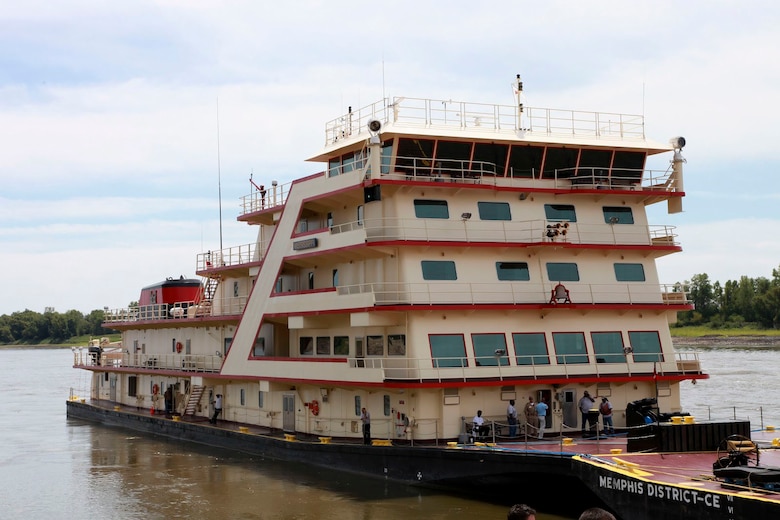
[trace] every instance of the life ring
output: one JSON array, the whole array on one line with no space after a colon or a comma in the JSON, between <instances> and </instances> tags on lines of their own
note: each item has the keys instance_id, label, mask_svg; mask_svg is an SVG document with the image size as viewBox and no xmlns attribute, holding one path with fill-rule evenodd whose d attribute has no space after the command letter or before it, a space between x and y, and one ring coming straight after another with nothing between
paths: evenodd
<instances>
[{"instance_id":1,"label":"life ring","mask_svg":"<svg viewBox=\"0 0 780 520\"><path fill-rule=\"evenodd\" d=\"M158 384L154 384L153 387L153 394L159 394L159 391L160 389Z\"/></svg>"},{"instance_id":2,"label":"life ring","mask_svg":"<svg viewBox=\"0 0 780 520\"><path fill-rule=\"evenodd\" d=\"M319 414L319 404L317 400L314 400L310 402L309 407L310 410L313 415L316 416Z\"/></svg>"},{"instance_id":3,"label":"life ring","mask_svg":"<svg viewBox=\"0 0 780 520\"><path fill-rule=\"evenodd\" d=\"M181 353L183 348L183 346L181 342L177 342L176 345L176 349L177 353Z\"/></svg>"}]
</instances>

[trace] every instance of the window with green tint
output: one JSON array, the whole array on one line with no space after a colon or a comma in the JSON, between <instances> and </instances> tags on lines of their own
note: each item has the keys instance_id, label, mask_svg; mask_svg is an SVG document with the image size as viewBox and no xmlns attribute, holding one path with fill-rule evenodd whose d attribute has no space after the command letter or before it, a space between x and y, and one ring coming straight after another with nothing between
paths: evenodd
<instances>
[{"instance_id":1,"label":"window with green tint","mask_svg":"<svg viewBox=\"0 0 780 520\"><path fill-rule=\"evenodd\" d=\"M420 218L429 218L448 219L449 217L448 206L447 201L441 200L419 200L414 200L415 217Z\"/></svg>"},{"instance_id":2,"label":"window with green tint","mask_svg":"<svg viewBox=\"0 0 780 520\"><path fill-rule=\"evenodd\" d=\"M338 158L334 158L329 160L328 172L328 176L331 177L335 176L340 175L341 171L341 160L339 156Z\"/></svg>"},{"instance_id":3,"label":"window with green tint","mask_svg":"<svg viewBox=\"0 0 780 520\"><path fill-rule=\"evenodd\" d=\"M429 338L434 368L458 367L467 367L468 365L465 348L465 344L463 335L458 334L456 335L431 335Z\"/></svg>"},{"instance_id":4,"label":"window with green tint","mask_svg":"<svg viewBox=\"0 0 780 520\"><path fill-rule=\"evenodd\" d=\"M578 271L578 267L576 263L561 263L551 262L546 264L548 280L553 282L574 281L579 281L580 279Z\"/></svg>"},{"instance_id":5,"label":"window with green tint","mask_svg":"<svg viewBox=\"0 0 780 520\"><path fill-rule=\"evenodd\" d=\"M349 356L349 336L334 336L334 355L338 355Z\"/></svg>"},{"instance_id":6,"label":"window with green tint","mask_svg":"<svg viewBox=\"0 0 780 520\"><path fill-rule=\"evenodd\" d=\"M530 281L530 276L528 264L524 262L496 262L496 268L498 279L504 281Z\"/></svg>"},{"instance_id":7,"label":"window with green tint","mask_svg":"<svg viewBox=\"0 0 780 520\"><path fill-rule=\"evenodd\" d=\"M328 335L324 337L316 337L316 349L317 355L330 355L331 351L331 339Z\"/></svg>"},{"instance_id":8,"label":"window with green tint","mask_svg":"<svg viewBox=\"0 0 780 520\"><path fill-rule=\"evenodd\" d=\"M454 261L421 261L422 269L423 279L428 280L457 280L457 275Z\"/></svg>"},{"instance_id":9,"label":"window with green tint","mask_svg":"<svg viewBox=\"0 0 780 520\"><path fill-rule=\"evenodd\" d=\"M644 282L646 279L643 265L639 263L614 263L614 270L617 281L629 281Z\"/></svg>"},{"instance_id":10,"label":"window with green tint","mask_svg":"<svg viewBox=\"0 0 780 520\"><path fill-rule=\"evenodd\" d=\"M479 216L481 220L502 220L511 221L511 213L509 204L502 202L478 202L478 206Z\"/></svg>"},{"instance_id":11,"label":"window with green tint","mask_svg":"<svg viewBox=\"0 0 780 520\"><path fill-rule=\"evenodd\" d=\"M314 355L314 339L311 337L299 337L299 351L300 355Z\"/></svg>"},{"instance_id":12,"label":"window with green tint","mask_svg":"<svg viewBox=\"0 0 780 520\"><path fill-rule=\"evenodd\" d=\"M562 221L577 222L575 210L573 205L551 204L545 204L544 208L545 212L546 220L551 221Z\"/></svg>"},{"instance_id":13,"label":"window with green tint","mask_svg":"<svg viewBox=\"0 0 780 520\"><path fill-rule=\"evenodd\" d=\"M594 332L590 334L597 363L625 363L626 361L622 336L621 332Z\"/></svg>"},{"instance_id":14,"label":"window with green tint","mask_svg":"<svg viewBox=\"0 0 780 520\"><path fill-rule=\"evenodd\" d=\"M588 360L584 334L579 332L553 333L553 341L556 354L556 359L558 364L587 364Z\"/></svg>"},{"instance_id":15,"label":"window with green tint","mask_svg":"<svg viewBox=\"0 0 780 520\"><path fill-rule=\"evenodd\" d=\"M507 350L505 334L491 333L489 334L472 334L472 340L477 366L497 366L500 359L500 365L505 366L509 365L509 360L507 356Z\"/></svg>"},{"instance_id":16,"label":"window with green tint","mask_svg":"<svg viewBox=\"0 0 780 520\"><path fill-rule=\"evenodd\" d=\"M512 335L516 358L516 365L549 365L550 361L544 333L513 333Z\"/></svg>"},{"instance_id":17,"label":"window with green tint","mask_svg":"<svg viewBox=\"0 0 780 520\"><path fill-rule=\"evenodd\" d=\"M633 350L633 360L636 362L662 362L663 360L659 335L657 331L629 331L629 337L630 345Z\"/></svg>"},{"instance_id":18,"label":"window with green tint","mask_svg":"<svg viewBox=\"0 0 780 520\"><path fill-rule=\"evenodd\" d=\"M604 222L611 224L634 224L632 209L628 207L603 207Z\"/></svg>"},{"instance_id":19,"label":"window with green tint","mask_svg":"<svg viewBox=\"0 0 780 520\"><path fill-rule=\"evenodd\" d=\"M388 336L388 356L404 356L406 353L406 340L405 335L401 334L392 334Z\"/></svg>"},{"instance_id":20,"label":"window with green tint","mask_svg":"<svg viewBox=\"0 0 780 520\"><path fill-rule=\"evenodd\" d=\"M392 161L393 141L392 140L382 143L381 156L380 170L381 174L389 174L390 172Z\"/></svg>"}]
</instances>

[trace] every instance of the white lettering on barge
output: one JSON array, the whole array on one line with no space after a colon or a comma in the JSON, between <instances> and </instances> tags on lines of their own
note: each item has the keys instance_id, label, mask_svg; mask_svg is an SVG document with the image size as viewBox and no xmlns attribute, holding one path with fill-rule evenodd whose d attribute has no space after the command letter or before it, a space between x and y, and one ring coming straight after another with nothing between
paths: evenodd
<instances>
[{"instance_id":1,"label":"white lettering on barge","mask_svg":"<svg viewBox=\"0 0 780 520\"><path fill-rule=\"evenodd\" d=\"M694 489L681 488L663 484L647 483L625 478L599 475L599 486L606 489L646 496L653 498L694 505L703 505L711 508L720 509L721 505L719 495L708 492L704 492Z\"/></svg>"}]
</instances>

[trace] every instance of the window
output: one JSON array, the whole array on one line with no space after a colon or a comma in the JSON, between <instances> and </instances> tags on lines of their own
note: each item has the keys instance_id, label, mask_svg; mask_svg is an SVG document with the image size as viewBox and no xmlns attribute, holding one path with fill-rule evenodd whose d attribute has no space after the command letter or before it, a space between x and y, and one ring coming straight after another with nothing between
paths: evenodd
<instances>
[{"instance_id":1,"label":"window","mask_svg":"<svg viewBox=\"0 0 780 520\"><path fill-rule=\"evenodd\" d=\"M479 216L481 220L500 220L511 221L511 213L509 204L502 202L478 202L478 206Z\"/></svg>"},{"instance_id":2,"label":"window","mask_svg":"<svg viewBox=\"0 0 780 520\"><path fill-rule=\"evenodd\" d=\"M261 408L261 410L264 406L264 392L262 391L258 391L258 408Z\"/></svg>"},{"instance_id":3,"label":"window","mask_svg":"<svg viewBox=\"0 0 780 520\"><path fill-rule=\"evenodd\" d=\"M329 160L328 171L328 176L331 177L335 176L340 175L341 171L341 161L340 157L336 157L338 158L333 158Z\"/></svg>"},{"instance_id":4,"label":"window","mask_svg":"<svg viewBox=\"0 0 780 520\"><path fill-rule=\"evenodd\" d=\"M515 351L517 365L549 365L550 362L544 333L513 333L512 335Z\"/></svg>"},{"instance_id":5,"label":"window","mask_svg":"<svg viewBox=\"0 0 780 520\"><path fill-rule=\"evenodd\" d=\"M545 204L544 208L545 212L546 220L551 221L560 221L577 222L575 210L573 205L553 204Z\"/></svg>"},{"instance_id":6,"label":"window","mask_svg":"<svg viewBox=\"0 0 780 520\"><path fill-rule=\"evenodd\" d=\"M471 168L474 174L488 174L492 175L499 174L503 177L506 160L508 153L508 146L492 143L485 143L477 142L474 146L474 152L472 160Z\"/></svg>"},{"instance_id":7,"label":"window","mask_svg":"<svg viewBox=\"0 0 780 520\"><path fill-rule=\"evenodd\" d=\"M281 276L277 278L274 291L276 293L282 293L283 287L282 278Z\"/></svg>"},{"instance_id":8,"label":"window","mask_svg":"<svg viewBox=\"0 0 780 520\"><path fill-rule=\"evenodd\" d=\"M233 284L233 297L235 298L239 297L239 283L238 281L234 281Z\"/></svg>"},{"instance_id":9,"label":"window","mask_svg":"<svg viewBox=\"0 0 780 520\"><path fill-rule=\"evenodd\" d=\"M316 351L317 355L331 355L331 339L328 335L324 337L316 337Z\"/></svg>"},{"instance_id":10,"label":"window","mask_svg":"<svg viewBox=\"0 0 780 520\"><path fill-rule=\"evenodd\" d=\"M328 212L326 218L326 226L328 229L332 228L334 223L333 214L330 212Z\"/></svg>"},{"instance_id":11,"label":"window","mask_svg":"<svg viewBox=\"0 0 780 520\"><path fill-rule=\"evenodd\" d=\"M367 356L384 356L384 336L378 335L370 335L366 337L367 351Z\"/></svg>"},{"instance_id":12,"label":"window","mask_svg":"<svg viewBox=\"0 0 780 520\"><path fill-rule=\"evenodd\" d=\"M137 376L128 376L128 396L131 397L136 397L137 395Z\"/></svg>"},{"instance_id":13,"label":"window","mask_svg":"<svg viewBox=\"0 0 780 520\"><path fill-rule=\"evenodd\" d=\"M384 396L383 394L383 412L384 416L388 417L391 413L391 406L390 395L385 394Z\"/></svg>"},{"instance_id":14,"label":"window","mask_svg":"<svg viewBox=\"0 0 780 520\"><path fill-rule=\"evenodd\" d=\"M314 288L314 274L313 272L309 272L308 275L308 288L309 290L313 290Z\"/></svg>"},{"instance_id":15,"label":"window","mask_svg":"<svg viewBox=\"0 0 780 520\"><path fill-rule=\"evenodd\" d=\"M617 281L628 281L643 282L646 280L643 265L639 263L614 263L614 270Z\"/></svg>"},{"instance_id":16,"label":"window","mask_svg":"<svg viewBox=\"0 0 780 520\"><path fill-rule=\"evenodd\" d=\"M577 264L575 263L558 263L552 262L546 264L547 270L547 276L549 281L555 281L559 282L568 281L580 281Z\"/></svg>"},{"instance_id":17,"label":"window","mask_svg":"<svg viewBox=\"0 0 780 520\"><path fill-rule=\"evenodd\" d=\"M257 336L255 340L252 355L255 357L260 357L265 355L265 338L261 336Z\"/></svg>"},{"instance_id":18,"label":"window","mask_svg":"<svg viewBox=\"0 0 780 520\"><path fill-rule=\"evenodd\" d=\"M569 148L561 148L547 147L544 159L542 177L546 179L563 178L569 178L574 171L579 153L579 149Z\"/></svg>"},{"instance_id":19,"label":"window","mask_svg":"<svg viewBox=\"0 0 780 520\"><path fill-rule=\"evenodd\" d=\"M451 335L431 335L429 338L434 368L458 367L464 367L468 366L466 357L465 344L463 335L457 334Z\"/></svg>"},{"instance_id":20,"label":"window","mask_svg":"<svg viewBox=\"0 0 780 520\"><path fill-rule=\"evenodd\" d=\"M360 204L357 208L357 223L358 227L363 225L364 217L364 206Z\"/></svg>"},{"instance_id":21,"label":"window","mask_svg":"<svg viewBox=\"0 0 780 520\"><path fill-rule=\"evenodd\" d=\"M534 177L534 172L538 178L541 168L542 158L544 154L544 148L540 147L525 145L512 145L509 161L510 177L529 178Z\"/></svg>"},{"instance_id":22,"label":"window","mask_svg":"<svg viewBox=\"0 0 780 520\"><path fill-rule=\"evenodd\" d=\"M628 333L630 344L633 350L633 358L635 362L662 362L663 360L659 335L657 331L635 331Z\"/></svg>"},{"instance_id":23,"label":"window","mask_svg":"<svg viewBox=\"0 0 780 520\"><path fill-rule=\"evenodd\" d=\"M418 218L427 218L448 219L449 217L448 206L447 201L441 200L414 200L413 205L414 203L415 216Z\"/></svg>"},{"instance_id":24,"label":"window","mask_svg":"<svg viewBox=\"0 0 780 520\"><path fill-rule=\"evenodd\" d=\"M423 279L428 280L457 280L457 275L454 261L421 261L422 269Z\"/></svg>"},{"instance_id":25,"label":"window","mask_svg":"<svg viewBox=\"0 0 780 520\"><path fill-rule=\"evenodd\" d=\"M333 269L332 272L332 286L337 288L339 279L338 276L338 269Z\"/></svg>"},{"instance_id":26,"label":"window","mask_svg":"<svg viewBox=\"0 0 780 520\"><path fill-rule=\"evenodd\" d=\"M496 268L498 279L504 281L530 281L530 275L528 265L526 262L496 262Z\"/></svg>"},{"instance_id":27,"label":"window","mask_svg":"<svg viewBox=\"0 0 780 520\"><path fill-rule=\"evenodd\" d=\"M355 396L354 401L355 406L354 407L354 411L356 416L360 416L361 414L361 397L359 396Z\"/></svg>"},{"instance_id":28,"label":"window","mask_svg":"<svg viewBox=\"0 0 780 520\"><path fill-rule=\"evenodd\" d=\"M397 334L393 335L388 335L388 356L405 356L406 352L406 346L405 335L401 334Z\"/></svg>"},{"instance_id":29,"label":"window","mask_svg":"<svg viewBox=\"0 0 780 520\"><path fill-rule=\"evenodd\" d=\"M314 341L312 337L299 337L299 351L300 355L314 355Z\"/></svg>"},{"instance_id":30,"label":"window","mask_svg":"<svg viewBox=\"0 0 780 520\"><path fill-rule=\"evenodd\" d=\"M603 207L604 222L610 224L634 224L632 209L629 207Z\"/></svg>"},{"instance_id":31,"label":"window","mask_svg":"<svg viewBox=\"0 0 780 520\"><path fill-rule=\"evenodd\" d=\"M240 390L240 404L241 406L245 406L245 390L246 389L242 388Z\"/></svg>"},{"instance_id":32,"label":"window","mask_svg":"<svg viewBox=\"0 0 780 520\"><path fill-rule=\"evenodd\" d=\"M597 363L623 363L626 361L622 336L620 332L592 332L591 338Z\"/></svg>"},{"instance_id":33,"label":"window","mask_svg":"<svg viewBox=\"0 0 780 520\"><path fill-rule=\"evenodd\" d=\"M308 231L308 219L306 218L301 218L298 223L297 229L298 227L298 233L304 233Z\"/></svg>"},{"instance_id":34,"label":"window","mask_svg":"<svg viewBox=\"0 0 780 520\"><path fill-rule=\"evenodd\" d=\"M588 364L588 358L585 343L584 334L580 332L572 332L570 333L553 333L553 341L556 354L556 360L558 364Z\"/></svg>"},{"instance_id":35,"label":"window","mask_svg":"<svg viewBox=\"0 0 780 520\"><path fill-rule=\"evenodd\" d=\"M349 355L349 336L334 336L334 355L345 356Z\"/></svg>"},{"instance_id":36,"label":"window","mask_svg":"<svg viewBox=\"0 0 780 520\"><path fill-rule=\"evenodd\" d=\"M380 170L381 174L389 174L392 162L393 141L390 140L382 144L381 153L381 161Z\"/></svg>"},{"instance_id":37,"label":"window","mask_svg":"<svg viewBox=\"0 0 780 520\"><path fill-rule=\"evenodd\" d=\"M504 334L491 333L489 334L472 334L472 342L477 366L496 366L500 363L501 367L509 365L509 360L506 354L506 339Z\"/></svg>"}]
</instances>

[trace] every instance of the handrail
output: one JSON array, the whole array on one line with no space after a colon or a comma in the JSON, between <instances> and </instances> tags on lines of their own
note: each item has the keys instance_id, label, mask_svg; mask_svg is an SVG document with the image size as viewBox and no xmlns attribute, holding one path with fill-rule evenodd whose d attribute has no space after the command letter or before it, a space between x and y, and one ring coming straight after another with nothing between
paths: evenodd
<instances>
[{"instance_id":1,"label":"handrail","mask_svg":"<svg viewBox=\"0 0 780 520\"><path fill-rule=\"evenodd\" d=\"M196 260L196 271L201 271L214 268L229 267L233 267L261 261L267 249L267 242L260 243L252 243L236 246L232 246L218 250L213 250L198 254Z\"/></svg>"},{"instance_id":2,"label":"handrail","mask_svg":"<svg viewBox=\"0 0 780 520\"><path fill-rule=\"evenodd\" d=\"M155 304L133 307L107 310L104 314L104 323L109 324L147 320L172 320L179 321L198 318L220 316L238 316L242 314L247 302L247 296L240 296L236 297L218 297L199 302L193 300L166 304Z\"/></svg>"},{"instance_id":3,"label":"handrail","mask_svg":"<svg viewBox=\"0 0 780 520\"><path fill-rule=\"evenodd\" d=\"M162 369L201 372L219 372L222 364L222 356L216 355L188 354L148 354L127 352L109 353L102 353L92 352L84 348L74 348L74 366L87 367L127 367L149 369Z\"/></svg>"},{"instance_id":4,"label":"handrail","mask_svg":"<svg viewBox=\"0 0 780 520\"><path fill-rule=\"evenodd\" d=\"M395 282L367 283L340 286L336 289L339 295L371 294L375 305L393 305L406 304L429 305L460 304L474 305L481 304L543 304L550 303L552 291L556 283L505 282L470 283L460 282L452 283L439 281L434 283L420 282L415 283ZM675 305L691 303L686 294L684 287L679 284L616 283L612 284L590 284L567 282L565 285L569 292L571 304L642 304Z\"/></svg>"}]
</instances>

